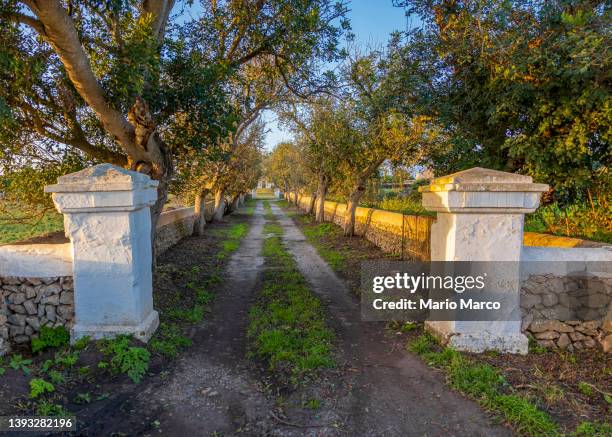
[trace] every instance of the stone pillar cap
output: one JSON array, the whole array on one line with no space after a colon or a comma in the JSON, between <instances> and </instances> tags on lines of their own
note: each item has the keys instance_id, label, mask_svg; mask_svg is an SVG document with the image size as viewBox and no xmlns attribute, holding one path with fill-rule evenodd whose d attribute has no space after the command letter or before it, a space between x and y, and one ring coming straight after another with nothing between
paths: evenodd
<instances>
[{"instance_id":1,"label":"stone pillar cap","mask_svg":"<svg viewBox=\"0 0 612 437\"><path fill-rule=\"evenodd\" d=\"M52 193L54 203L59 212L63 213L131 211L152 205L157 199L157 191L158 181L152 180L146 175L109 164L100 164L80 171L59 177L56 185L45 186L45 192Z\"/></svg>"},{"instance_id":2,"label":"stone pillar cap","mask_svg":"<svg viewBox=\"0 0 612 437\"><path fill-rule=\"evenodd\" d=\"M419 191L424 193L431 192L455 191L478 192L484 191L493 192L546 192L550 187L546 184L533 183L530 176L477 167L449 175L436 178L431 181L430 185L419 187Z\"/></svg>"},{"instance_id":3,"label":"stone pillar cap","mask_svg":"<svg viewBox=\"0 0 612 437\"><path fill-rule=\"evenodd\" d=\"M45 192L50 193L93 192L128 191L144 190L157 187L158 181L153 180L148 176L144 174L122 168L108 163L104 163L89 167L80 171L59 177L57 184L51 185L45 187Z\"/></svg>"}]
</instances>

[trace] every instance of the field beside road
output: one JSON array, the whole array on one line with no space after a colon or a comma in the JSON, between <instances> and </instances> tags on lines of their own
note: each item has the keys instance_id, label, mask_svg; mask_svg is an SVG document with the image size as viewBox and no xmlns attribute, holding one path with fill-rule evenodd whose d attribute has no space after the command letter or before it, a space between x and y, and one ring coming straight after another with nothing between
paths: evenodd
<instances>
[{"instance_id":1,"label":"field beside road","mask_svg":"<svg viewBox=\"0 0 612 437\"><path fill-rule=\"evenodd\" d=\"M46 210L28 211L22 205L12 202L4 202L0 201L0 244L7 244L63 230L63 216L54 210Z\"/></svg>"}]
</instances>

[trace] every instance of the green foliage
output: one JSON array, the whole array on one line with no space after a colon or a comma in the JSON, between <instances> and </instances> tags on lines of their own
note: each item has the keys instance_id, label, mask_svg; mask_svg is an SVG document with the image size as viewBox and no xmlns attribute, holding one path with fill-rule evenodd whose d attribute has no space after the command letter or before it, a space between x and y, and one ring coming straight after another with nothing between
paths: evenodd
<instances>
[{"instance_id":1,"label":"green foliage","mask_svg":"<svg viewBox=\"0 0 612 437\"><path fill-rule=\"evenodd\" d=\"M334 362L331 353L333 334L326 326L321 302L311 294L305 281L298 271L294 261L283 247L279 235L266 238L263 251L267 267L259 302L252 307L249 314L248 338L253 342L253 353L267 360L271 369L289 374L293 379L306 376L321 368L333 366Z\"/></svg>"},{"instance_id":2,"label":"green foliage","mask_svg":"<svg viewBox=\"0 0 612 437\"><path fill-rule=\"evenodd\" d=\"M520 434L544 436L560 436L559 428L546 413L540 410L528 399L512 394L504 393L507 389L507 383L503 377L494 367L488 364L474 363L460 353L448 347L440 350L434 338L429 333L425 333L415 339L408 345L408 349L420 355L430 365L443 369L451 386L457 390L468 395L485 407L501 414Z\"/></svg>"},{"instance_id":3,"label":"green foliage","mask_svg":"<svg viewBox=\"0 0 612 437\"><path fill-rule=\"evenodd\" d=\"M22 370L24 374L29 375L30 371L29 367L32 363L32 359L25 359L19 354L12 355L8 366L15 370Z\"/></svg>"},{"instance_id":4,"label":"green foliage","mask_svg":"<svg viewBox=\"0 0 612 437\"><path fill-rule=\"evenodd\" d=\"M167 315L171 320L188 322L189 323L196 323L201 321L204 317L205 309L204 305L196 304L191 308L187 309L181 308L173 308L168 311Z\"/></svg>"},{"instance_id":5,"label":"green foliage","mask_svg":"<svg viewBox=\"0 0 612 437\"><path fill-rule=\"evenodd\" d=\"M502 413L506 420L512 423L519 433L524 433L528 435L549 436L557 436L561 435L557 426L552 420L548 414L540 410L532 403L528 399L515 395L498 395L493 398L492 403L492 407L496 410Z\"/></svg>"},{"instance_id":6,"label":"green foliage","mask_svg":"<svg viewBox=\"0 0 612 437\"><path fill-rule=\"evenodd\" d=\"M419 215L434 216L435 213L424 209L420 200L415 200L411 198L386 198L378 202L369 206L384 210L398 212L411 215Z\"/></svg>"},{"instance_id":7,"label":"green foliage","mask_svg":"<svg viewBox=\"0 0 612 437\"><path fill-rule=\"evenodd\" d=\"M540 345L537 341L532 335L528 335L528 345L529 353L538 354L542 354L547 352L547 348L544 346Z\"/></svg>"},{"instance_id":8,"label":"green foliage","mask_svg":"<svg viewBox=\"0 0 612 437\"><path fill-rule=\"evenodd\" d=\"M34 353L42 351L51 348L57 348L69 345L70 339L70 335L67 329L62 326L53 328L42 326L38 338L33 338L31 342L31 348Z\"/></svg>"},{"instance_id":9,"label":"green foliage","mask_svg":"<svg viewBox=\"0 0 612 437\"><path fill-rule=\"evenodd\" d=\"M572 435L572 436L577 437L607 437L612 435L612 426L608 423L586 422L581 422Z\"/></svg>"},{"instance_id":10,"label":"green foliage","mask_svg":"<svg viewBox=\"0 0 612 437\"><path fill-rule=\"evenodd\" d=\"M79 358L79 354L78 350L73 352L64 352L55 354L55 360L54 365L64 368L72 368L77 362Z\"/></svg>"},{"instance_id":11,"label":"green foliage","mask_svg":"<svg viewBox=\"0 0 612 437\"><path fill-rule=\"evenodd\" d=\"M229 229L224 232L225 236L225 240L221 243L222 247L221 249L217 254L217 259L222 260L230 254L238 249L241 241L247 233L249 228L247 223L238 223L233 225Z\"/></svg>"},{"instance_id":12,"label":"green foliage","mask_svg":"<svg viewBox=\"0 0 612 437\"><path fill-rule=\"evenodd\" d=\"M589 397L593 397L595 393L595 392L592 385L581 380L578 384L578 390L584 395Z\"/></svg>"},{"instance_id":13,"label":"green foliage","mask_svg":"<svg viewBox=\"0 0 612 437\"><path fill-rule=\"evenodd\" d=\"M111 340L104 340L101 345L101 349L104 354L110 357L110 366L113 371L124 373L135 383L139 383L147 372L150 354L145 348L130 346L130 337L126 336L119 336Z\"/></svg>"},{"instance_id":14,"label":"green foliage","mask_svg":"<svg viewBox=\"0 0 612 437\"><path fill-rule=\"evenodd\" d=\"M340 270L344 266L345 260L345 255L340 251L321 241L321 238L330 235L334 235L339 232L339 228L334 223L322 223L312 227L305 227L303 230L304 235L308 240L317 250L319 254L330 266L334 270Z\"/></svg>"},{"instance_id":15,"label":"green foliage","mask_svg":"<svg viewBox=\"0 0 612 437\"><path fill-rule=\"evenodd\" d=\"M436 342L435 338L428 333L423 333L425 334L421 335L413 340L408 344L408 350L415 353L419 354L423 354L431 351Z\"/></svg>"},{"instance_id":16,"label":"green foliage","mask_svg":"<svg viewBox=\"0 0 612 437\"><path fill-rule=\"evenodd\" d=\"M232 240L239 240L243 238L246 234L248 231L248 225L245 223L238 223L231 226L227 234L227 237Z\"/></svg>"},{"instance_id":17,"label":"green foliage","mask_svg":"<svg viewBox=\"0 0 612 437\"><path fill-rule=\"evenodd\" d=\"M55 389L54 385L42 379L36 378L29 381L30 390L29 394L30 398L34 399L45 393L52 393Z\"/></svg>"},{"instance_id":18,"label":"green foliage","mask_svg":"<svg viewBox=\"0 0 612 437\"><path fill-rule=\"evenodd\" d=\"M282 227L279 225L275 223L267 223L264 225L263 232L265 234L269 234L278 235L276 236L282 235L283 231Z\"/></svg>"},{"instance_id":19,"label":"green foliage","mask_svg":"<svg viewBox=\"0 0 612 437\"><path fill-rule=\"evenodd\" d=\"M56 385L63 383L65 380L64 376L59 372L55 370L50 370L52 371L49 371L48 375L52 383Z\"/></svg>"},{"instance_id":20,"label":"green foliage","mask_svg":"<svg viewBox=\"0 0 612 437\"><path fill-rule=\"evenodd\" d=\"M2 201L0 199L0 244L6 244L15 242L38 236L63 230L63 216L54 210L47 210L34 206L30 207L22 203Z\"/></svg>"},{"instance_id":21,"label":"green foliage","mask_svg":"<svg viewBox=\"0 0 612 437\"><path fill-rule=\"evenodd\" d=\"M92 337L88 336L84 336L79 339L73 344L73 348L78 351L85 349L90 342Z\"/></svg>"},{"instance_id":22,"label":"green foliage","mask_svg":"<svg viewBox=\"0 0 612 437\"><path fill-rule=\"evenodd\" d=\"M539 208L533 213L526 215L525 220L525 231L545 233L556 235L588 239L612 244L612 206L608 201L607 196L602 194L588 203L584 201L577 201L571 204L563 206L556 202Z\"/></svg>"},{"instance_id":23,"label":"green foliage","mask_svg":"<svg viewBox=\"0 0 612 437\"><path fill-rule=\"evenodd\" d=\"M590 187L604 187L609 181L611 129L610 83L601 79L608 76L611 59L608 48L610 11L605 2L566 1L528 2L498 0L482 2L453 2L421 0L405 0L396 3L409 5L424 23L422 31L411 34L404 48L398 73L413 78L411 68L419 67L416 72L427 79L422 84L420 100L424 110L438 118L448 130L451 141L429 161L431 165L443 164L440 174L476 166L528 173L539 182L550 183L556 190L555 197L560 200L578 197Z\"/></svg>"},{"instance_id":24,"label":"green foliage","mask_svg":"<svg viewBox=\"0 0 612 437\"><path fill-rule=\"evenodd\" d=\"M304 406L312 410L317 410L321 407L323 403L320 399L312 398L310 399L304 403Z\"/></svg>"},{"instance_id":25,"label":"green foliage","mask_svg":"<svg viewBox=\"0 0 612 437\"><path fill-rule=\"evenodd\" d=\"M74 403L79 404L87 404L91 403L91 394L89 393L78 393L74 400Z\"/></svg>"},{"instance_id":26,"label":"green foliage","mask_svg":"<svg viewBox=\"0 0 612 437\"><path fill-rule=\"evenodd\" d=\"M179 328L175 325L166 323L162 323L158 332L154 338L151 341L149 346L152 351L159 353L169 358L174 359L181 350L192 345L192 341L181 333Z\"/></svg>"},{"instance_id":27,"label":"green foliage","mask_svg":"<svg viewBox=\"0 0 612 437\"><path fill-rule=\"evenodd\" d=\"M67 416L68 412L64 409L62 405L56 404L46 400L42 400L37 403L36 411L37 415L42 416Z\"/></svg>"}]
</instances>

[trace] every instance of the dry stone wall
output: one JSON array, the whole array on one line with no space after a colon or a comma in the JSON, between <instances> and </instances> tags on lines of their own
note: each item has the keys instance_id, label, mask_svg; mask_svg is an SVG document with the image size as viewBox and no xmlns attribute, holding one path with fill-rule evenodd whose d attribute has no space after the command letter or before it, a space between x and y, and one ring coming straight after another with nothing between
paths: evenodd
<instances>
[{"instance_id":1,"label":"dry stone wall","mask_svg":"<svg viewBox=\"0 0 612 437\"><path fill-rule=\"evenodd\" d=\"M182 218L173 222L157 227L155 244L156 248L156 252L158 255L164 252L177 243L183 238L192 235L195 218L194 214L189 216Z\"/></svg>"},{"instance_id":2,"label":"dry stone wall","mask_svg":"<svg viewBox=\"0 0 612 437\"><path fill-rule=\"evenodd\" d=\"M10 344L20 344L29 343L33 337L37 337L42 326L54 327L63 326L69 329L72 325L74 318L74 290L72 277L68 276L39 278L31 277L0 277L0 355L7 352Z\"/></svg>"},{"instance_id":3,"label":"dry stone wall","mask_svg":"<svg viewBox=\"0 0 612 437\"><path fill-rule=\"evenodd\" d=\"M572 350L601 347L605 352L612 352L612 278L599 276L586 278L568 277L548 273L532 275L523 283L521 291L522 331L531 336L540 344L553 349ZM433 218L412 216L368 208L356 208L356 234L364 237L387 253L403 254L405 259L429 260L429 234ZM585 242L581 240L525 232L524 241L525 246L557 246L566 248L579 247L602 247L600 243ZM326 201L324 205L325 220L342 226L346 205L341 203ZM300 208L307 210L312 197L301 196L298 201Z\"/></svg>"},{"instance_id":4,"label":"dry stone wall","mask_svg":"<svg viewBox=\"0 0 612 437\"><path fill-rule=\"evenodd\" d=\"M592 275L580 277L565 277L552 274L531 275L523 284L521 291L521 306L523 314L523 331L532 336L541 345L549 348L567 350L601 347L607 352L612 351L612 278L603 276Z\"/></svg>"},{"instance_id":5,"label":"dry stone wall","mask_svg":"<svg viewBox=\"0 0 612 437\"><path fill-rule=\"evenodd\" d=\"M427 216L404 215L400 213L371 208L357 207L355 214L355 234L365 238L386 252L401 256L405 259L415 259L423 261L428 261L430 257L430 231L434 218ZM326 201L324 205L324 219L342 227L347 205L342 203ZM299 200L299 204L302 209L307 209L312 197L302 196Z\"/></svg>"}]
</instances>

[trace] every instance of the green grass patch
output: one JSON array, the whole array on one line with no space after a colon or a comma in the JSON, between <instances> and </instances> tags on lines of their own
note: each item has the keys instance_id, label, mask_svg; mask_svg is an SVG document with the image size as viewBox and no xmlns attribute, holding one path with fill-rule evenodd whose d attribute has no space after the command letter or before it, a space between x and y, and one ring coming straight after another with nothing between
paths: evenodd
<instances>
[{"instance_id":1,"label":"green grass patch","mask_svg":"<svg viewBox=\"0 0 612 437\"><path fill-rule=\"evenodd\" d=\"M500 373L492 366L488 364L475 363L460 353L450 348L440 348L434 338L429 333L425 333L410 342L407 347L411 351L419 355L431 366L442 369L446 374L449 384L454 388L470 397L486 408L496 412L501 415L521 434L537 436L557 436L561 434L558 426L546 412L540 410L530 400L512 393L511 388Z\"/></svg>"},{"instance_id":2,"label":"green grass patch","mask_svg":"<svg viewBox=\"0 0 612 437\"><path fill-rule=\"evenodd\" d=\"M322 237L327 236L333 234L335 225L331 223L321 223L316 226L307 228L303 231L305 236L309 239L313 239Z\"/></svg>"},{"instance_id":3,"label":"green grass patch","mask_svg":"<svg viewBox=\"0 0 612 437\"><path fill-rule=\"evenodd\" d=\"M582 422L576 429L572 436L579 437L608 437L612 435L612 425L608 423L588 422Z\"/></svg>"},{"instance_id":4,"label":"green grass patch","mask_svg":"<svg viewBox=\"0 0 612 437\"><path fill-rule=\"evenodd\" d=\"M237 250L240 246L240 242L248 232L249 226L245 223L238 223L233 225L228 229L224 231L225 239L221 243L221 250L216 254L217 260L221 260L227 257L231 253Z\"/></svg>"},{"instance_id":5,"label":"green grass patch","mask_svg":"<svg viewBox=\"0 0 612 437\"><path fill-rule=\"evenodd\" d=\"M266 223L264 226L263 230L264 234L282 235L283 231L282 227L276 223Z\"/></svg>"},{"instance_id":6,"label":"green grass patch","mask_svg":"<svg viewBox=\"0 0 612 437\"><path fill-rule=\"evenodd\" d=\"M154 352L159 353L167 357L172 359L176 358L181 350L192 345L192 340L183 335L181 331L177 325L165 323L161 323L160 327L156 336L150 341L149 348Z\"/></svg>"},{"instance_id":7,"label":"green grass patch","mask_svg":"<svg viewBox=\"0 0 612 437\"><path fill-rule=\"evenodd\" d=\"M332 247L327 243L322 240L323 238L333 236L339 232L339 228L335 224L329 223L322 223L315 226L307 226L302 229L303 232L308 241L316 248L319 254L330 266L334 270L340 270L343 268L345 261L345 255L340 251Z\"/></svg>"},{"instance_id":8,"label":"green grass patch","mask_svg":"<svg viewBox=\"0 0 612 437\"><path fill-rule=\"evenodd\" d=\"M583 201L577 201L572 204L563 206L557 203L542 206L533 213L525 215L525 231L553 234L554 235L588 239L612 244L612 204L609 200L609 196L602 195Z\"/></svg>"},{"instance_id":9,"label":"green grass patch","mask_svg":"<svg viewBox=\"0 0 612 437\"><path fill-rule=\"evenodd\" d=\"M100 346L101 351L110 358L110 365L112 370L117 373L124 373L135 383L139 383L145 375L148 368L150 353L145 348L130 346L131 338L127 336L122 335L113 339L101 341Z\"/></svg>"},{"instance_id":10,"label":"green grass patch","mask_svg":"<svg viewBox=\"0 0 612 437\"><path fill-rule=\"evenodd\" d=\"M301 276L293 259L283 246L281 240L282 229L275 224L268 224L273 234L264 241L263 253L267 267L259 300L250 310L248 336L251 342L251 353L267 361L271 370L288 377L291 382L295 384L301 379L314 373L320 369L333 366L332 347L333 332L326 327L322 304L310 291L305 279Z\"/></svg>"},{"instance_id":11,"label":"green grass patch","mask_svg":"<svg viewBox=\"0 0 612 437\"><path fill-rule=\"evenodd\" d=\"M38 236L63 230L63 216L54 210L46 210L38 209L30 211L31 208L12 202L0 201L0 244L6 244L23 240Z\"/></svg>"},{"instance_id":12,"label":"green grass patch","mask_svg":"<svg viewBox=\"0 0 612 437\"><path fill-rule=\"evenodd\" d=\"M231 226L227 233L227 237L232 240L240 240L246 235L248 231L248 225L245 223L239 223Z\"/></svg>"}]
</instances>

